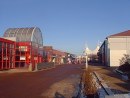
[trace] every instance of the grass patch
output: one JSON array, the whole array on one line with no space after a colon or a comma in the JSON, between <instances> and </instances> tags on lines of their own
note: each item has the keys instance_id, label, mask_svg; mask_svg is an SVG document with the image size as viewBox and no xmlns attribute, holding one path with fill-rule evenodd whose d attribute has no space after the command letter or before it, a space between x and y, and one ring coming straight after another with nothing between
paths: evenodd
<instances>
[{"instance_id":1,"label":"grass patch","mask_svg":"<svg viewBox=\"0 0 130 98\"><path fill-rule=\"evenodd\" d=\"M97 92L98 88L96 86L96 81L94 79L93 75L93 71L88 67L85 71L83 75L84 91L85 95L89 98L97 98L96 95L97 97Z\"/></svg>"}]
</instances>

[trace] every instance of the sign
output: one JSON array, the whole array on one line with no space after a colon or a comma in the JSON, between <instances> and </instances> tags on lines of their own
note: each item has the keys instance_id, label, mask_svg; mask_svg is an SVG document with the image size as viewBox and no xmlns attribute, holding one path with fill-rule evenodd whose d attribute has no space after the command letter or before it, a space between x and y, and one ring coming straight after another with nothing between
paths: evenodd
<instances>
[{"instance_id":1,"label":"sign","mask_svg":"<svg viewBox=\"0 0 130 98\"><path fill-rule=\"evenodd\" d=\"M25 56L20 56L20 60L26 60Z\"/></svg>"}]
</instances>

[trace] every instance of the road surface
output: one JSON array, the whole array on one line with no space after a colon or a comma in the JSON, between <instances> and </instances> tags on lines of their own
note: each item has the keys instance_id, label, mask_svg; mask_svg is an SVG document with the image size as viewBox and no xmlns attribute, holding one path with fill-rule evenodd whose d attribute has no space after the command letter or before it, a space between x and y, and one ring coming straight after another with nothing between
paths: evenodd
<instances>
[{"instance_id":1,"label":"road surface","mask_svg":"<svg viewBox=\"0 0 130 98\"><path fill-rule=\"evenodd\" d=\"M80 75L81 75L83 71L82 69L83 65L73 64L69 65L67 64L65 65L60 65L55 68L47 70L44 70L36 72L32 72L16 73L0 73L0 98L70 98L75 94L78 84L80 80Z\"/></svg>"}]
</instances>

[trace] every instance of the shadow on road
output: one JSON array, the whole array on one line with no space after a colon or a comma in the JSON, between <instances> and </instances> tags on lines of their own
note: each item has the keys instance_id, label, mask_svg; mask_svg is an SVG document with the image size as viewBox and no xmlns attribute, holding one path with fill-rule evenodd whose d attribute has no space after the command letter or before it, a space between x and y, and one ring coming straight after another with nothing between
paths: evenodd
<instances>
[{"instance_id":1,"label":"shadow on road","mask_svg":"<svg viewBox=\"0 0 130 98\"><path fill-rule=\"evenodd\" d=\"M55 96L54 98L65 98L63 95L58 92L57 93L56 91Z\"/></svg>"}]
</instances>

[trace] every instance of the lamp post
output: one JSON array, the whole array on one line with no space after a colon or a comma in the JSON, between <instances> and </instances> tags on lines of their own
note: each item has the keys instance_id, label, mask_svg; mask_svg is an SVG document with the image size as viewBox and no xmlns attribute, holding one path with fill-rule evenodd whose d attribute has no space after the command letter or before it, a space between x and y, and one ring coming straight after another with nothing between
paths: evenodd
<instances>
[{"instance_id":1,"label":"lamp post","mask_svg":"<svg viewBox=\"0 0 130 98\"><path fill-rule=\"evenodd\" d=\"M86 70L88 67L88 57L86 52Z\"/></svg>"},{"instance_id":2,"label":"lamp post","mask_svg":"<svg viewBox=\"0 0 130 98\"><path fill-rule=\"evenodd\" d=\"M87 51L87 47L85 50L85 53L86 63L85 65L87 70L88 66L88 58Z\"/></svg>"}]
</instances>

